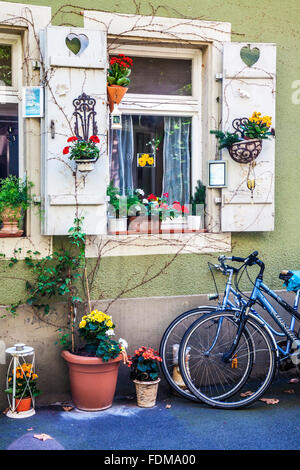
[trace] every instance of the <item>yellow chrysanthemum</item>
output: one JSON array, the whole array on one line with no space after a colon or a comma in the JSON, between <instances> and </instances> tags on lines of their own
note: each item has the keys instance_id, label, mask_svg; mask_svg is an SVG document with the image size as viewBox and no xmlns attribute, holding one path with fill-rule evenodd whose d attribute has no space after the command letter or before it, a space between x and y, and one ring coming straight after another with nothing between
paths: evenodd
<instances>
[{"instance_id":1,"label":"yellow chrysanthemum","mask_svg":"<svg viewBox=\"0 0 300 470\"><path fill-rule=\"evenodd\" d=\"M82 320L79 325L79 328L84 328L86 325L86 321L84 320Z\"/></svg>"}]
</instances>

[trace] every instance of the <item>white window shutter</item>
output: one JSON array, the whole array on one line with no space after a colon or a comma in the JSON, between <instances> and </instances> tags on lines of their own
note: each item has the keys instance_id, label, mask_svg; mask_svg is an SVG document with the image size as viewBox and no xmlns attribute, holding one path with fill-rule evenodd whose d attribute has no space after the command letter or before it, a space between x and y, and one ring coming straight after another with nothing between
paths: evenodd
<instances>
[{"instance_id":1,"label":"white window shutter","mask_svg":"<svg viewBox=\"0 0 300 470\"><path fill-rule=\"evenodd\" d=\"M255 44L233 43L225 43L223 56L222 131L235 132L231 124L235 118L251 117L253 111L261 112L263 116L267 115L272 117L272 125L276 130L275 121L275 95L276 73L276 45L264 43ZM222 159L227 160L228 186L222 189L221 226L223 232L274 231L274 205L275 137L268 140L263 140L262 151L256 159L256 165L254 169L256 185L252 200L250 191L247 187L247 177L249 164L239 164L231 158L227 149L222 150ZM248 48L248 56L256 62L252 64L248 61L248 66L241 58L241 48ZM259 52L259 57L257 61L257 48Z\"/></svg>"},{"instance_id":2,"label":"white window shutter","mask_svg":"<svg viewBox=\"0 0 300 470\"><path fill-rule=\"evenodd\" d=\"M41 34L41 49L47 72L48 83L45 87L45 115L43 121L41 161L42 175L41 191L44 212L42 226L42 233L46 235L65 235L73 224L75 217L84 217L83 229L86 234L97 235L106 233L106 189L108 178L107 133L106 80L106 32L77 28L48 26ZM98 130L97 134L100 139L99 147L101 155L95 166L94 170L88 173L76 172L76 164L68 159L68 155L62 155L63 148L69 145L67 141L68 137L75 135L74 129L75 121L73 100L79 97L83 93L96 100L95 108L96 114L95 118ZM76 37L81 41L81 50L76 54L67 47L66 39L69 34L74 34L69 39ZM92 125L90 126L89 136L94 134Z\"/></svg>"}]
</instances>

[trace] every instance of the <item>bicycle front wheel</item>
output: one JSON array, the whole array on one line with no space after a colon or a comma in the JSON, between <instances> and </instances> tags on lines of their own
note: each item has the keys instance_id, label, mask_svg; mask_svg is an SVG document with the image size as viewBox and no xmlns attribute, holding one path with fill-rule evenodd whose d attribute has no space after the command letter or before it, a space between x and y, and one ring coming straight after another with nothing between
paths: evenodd
<instances>
[{"instance_id":1,"label":"bicycle front wheel","mask_svg":"<svg viewBox=\"0 0 300 470\"><path fill-rule=\"evenodd\" d=\"M209 405L220 408L240 408L248 405L259 399L272 383L276 367L276 355L273 342L267 329L250 315L248 319L234 353L228 362L224 362L224 354L229 351L236 337L239 321L234 311L221 311L207 314L195 322L186 332L181 343L179 354L179 364L183 379L190 391L200 400Z\"/></svg>"}]
</instances>

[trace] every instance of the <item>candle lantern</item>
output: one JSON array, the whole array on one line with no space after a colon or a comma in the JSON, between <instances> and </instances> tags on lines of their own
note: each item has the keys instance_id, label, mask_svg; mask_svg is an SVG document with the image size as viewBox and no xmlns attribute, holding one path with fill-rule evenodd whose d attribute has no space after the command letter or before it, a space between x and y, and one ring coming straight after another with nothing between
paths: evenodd
<instances>
[{"instance_id":1,"label":"candle lantern","mask_svg":"<svg viewBox=\"0 0 300 470\"><path fill-rule=\"evenodd\" d=\"M37 394L35 383L37 376L35 373L35 353L34 348L21 343L20 343L6 349L6 353L10 355L11 357L7 373L6 386L6 392L8 397L9 409L5 416L11 418L24 418L32 416L35 414L35 397Z\"/></svg>"}]
</instances>

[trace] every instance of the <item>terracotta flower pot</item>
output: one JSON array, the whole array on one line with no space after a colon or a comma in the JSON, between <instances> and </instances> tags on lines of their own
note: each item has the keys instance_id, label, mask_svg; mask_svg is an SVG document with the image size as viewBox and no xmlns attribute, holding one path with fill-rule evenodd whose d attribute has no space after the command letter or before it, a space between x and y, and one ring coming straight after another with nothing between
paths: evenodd
<instances>
[{"instance_id":1,"label":"terracotta flower pot","mask_svg":"<svg viewBox=\"0 0 300 470\"><path fill-rule=\"evenodd\" d=\"M8 237L13 236L15 237L20 236L23 234L23 230L19 230L18 223L22 216L21 213L21 208L17 208L13 209L8 207L6 208L5 208L1 215L1 218L3 225L0 231L0 236L4 236Z\"/></svg>"},{"instance_id":2,"label":"terracotta flower pot","mask_svg":"<svg viewBox=\"0 0 300 470\"><path fill-rule=\"evenodd\" d=\"M144 381L132 380L135 384L137 400L137 404L139 407L143 407L147 408L152 407L156 405L156 401L158 388L158 385L161 379L159 378L154 381Z\"/></svg>"},{"instance_id":3,"label":"terracotta flower pot","mask_svg":"<svg viewBox=\"0 0 300 470\"><path fill-rule=\"evenodd\" d=\"M141 215L137 216L129 216L128 219L128 230L131 230L140 233L149 233L156 234L160 232L161 228L161 221L160 221L158 216L148 216Z\"/></svg>"},{"instance_id":4,"label":"terracotta flower pot","mask_svg":"<svg viewBox=\"0 0 300 470\"><path fill-rule=\"evenodd\" d=\"M25 397L27 398L17 399L16 397L16 411L18 412L22 412L30 410L32 401L31 397Z\"/></svg>"},{"instance_id":5,"label":"terracotta flower pot","mask_svg":"<svg viewBox=\"0 0 300 470\"><path fill-rule=\"evenodd\" d=\"M109 103L110 111L112 112L115 104L119 104L128 90L128 88L118 85L108 85L107 88Z\"/></svg>"},{"instance_id":6,"label":"terracotta flower pot","mask_svg":"<svg viewBox=\"0 0 300 470\"><path fill-rule=\"evenodd\" d=\"M120 355L115 359L104 362L101 358L81 356L73 354L67 351L62 351L62 356L67 362L69 369L69 374L72 399L76 407L85 411L99 411L111 407L115 392L119 367L122 356Z\"/></svg>"}]
</instances>

